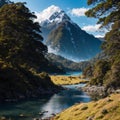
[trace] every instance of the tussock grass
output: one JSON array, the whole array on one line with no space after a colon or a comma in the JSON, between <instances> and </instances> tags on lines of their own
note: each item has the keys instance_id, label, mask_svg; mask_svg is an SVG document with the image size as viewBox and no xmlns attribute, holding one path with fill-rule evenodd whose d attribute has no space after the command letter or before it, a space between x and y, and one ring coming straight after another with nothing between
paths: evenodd
<instances>
[{"instance_id":1,"label":"tussock grass","mask_svg":"<svg viewBox=\"0 0 120 120\"><path fill-rule=\"evenodd\" d=\"M60 85L64 85L69 84L67 85L72 84L85 83L89 82L88 81L84 79L83 79L79 76L67 76L57 75L54 75L50 76L52 81L53 81L54 84Z\"/></svg>"},{"instance_id":2,"label":"tussock grass","mask_svg":"<svg viewBox=\"0 0 120 120\"><path fill-rule=\"evenodd\" d=\"M88 119L95 120L120 120L120 94L114 94L110 95L111 96L105 98L98 101L94 101L87 103L81 103L73 106L67 109L59 114L55 115L57 116L51 119L54 120L90 120ZM85 108L84 110L82 109Z\"/></svg>"}]
</instances>

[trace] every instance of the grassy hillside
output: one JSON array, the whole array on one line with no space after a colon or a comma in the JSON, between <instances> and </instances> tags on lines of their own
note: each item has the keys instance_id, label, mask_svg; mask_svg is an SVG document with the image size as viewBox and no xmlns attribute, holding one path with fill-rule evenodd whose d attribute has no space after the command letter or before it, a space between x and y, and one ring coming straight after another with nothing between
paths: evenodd
<instances>
[{"instance_id":1,"label":"grassy hillside","mask_svg":"<svg viewBox=\"0 0 120 120\"><path fill-rule=\"evenodd\" d=\"M70 108L63 111L59 114L55 116L55 117L51 119L54 120L120 120L120 94L113 94L105 98L98 101L94 101L89 103L79 103L71 107Z\"/></svg>"},{"instance_id":2,"label":"grassy hillside","mask_svg":"<svg viewBox=\"0 0 120 120\"><path fill-rule=\"evenodd\" d=\"M68 84L66 85L70 84L74 84L83 83L87 83L88 81L84 79L82 79L82 76L68 76L56 75L58 76L53 75L51 76L50 76L52 81L53 81L54 84L59 85L63 85Z\"/></svg>"}]
</instances>

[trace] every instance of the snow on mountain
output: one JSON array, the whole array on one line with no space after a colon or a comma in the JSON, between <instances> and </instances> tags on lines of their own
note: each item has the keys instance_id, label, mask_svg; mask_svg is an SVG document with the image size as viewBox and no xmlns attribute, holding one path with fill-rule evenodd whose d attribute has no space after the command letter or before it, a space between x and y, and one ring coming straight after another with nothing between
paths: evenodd
<instances>
[{"instance_id":1,"label":"snow on mountain","mask_svg":"<svg viewBox=\"0 0 120 120\"><path fill-rule=\"evenodd\" d=\"M53 5L49 7L48 8L43 10L42 12L36 13L37 19L36 21L40 23L44 21L49 20L50 16L54 14L52 13L59 12L62 10L60 8L54 5Z\"/></svg>"},{"instance_id":2,"label":"snow on mountain","mask_svg":"<svg viewBox=\"0 0 120 120\"><path fill-rule=\"evenodd\" d=\"M102 42L98 39L91 35L90 35L80 28L77 24L73 22L67 14L62 10L58 7L53 5L49 7L36 15L38 16L37 20L40 24L42 28L42 35L44 38L44 42L48 47L49 52L53 52L54 53L62 56L66 58L82 60L85 59L89 59L91 58L101 51L100 48L100 46Z\"/></svg>"},{"instance_id":3,"label":"snow on mountain","mask_svg":"<svg viewBox=\"0 0 120 120\"><path fill-rule=\"evenodd\" d=\"M70 19L66 14L65 12L61 10L58 6L53 5L49 7L41 12L37 13L36 12L37 19L35 20L41 24L41 25L45 23L51 23L55 22L59 23L65 20L70 20Z\"/></svg>"},{"instance_id":4,"label":"snow on mountain","mask_svg":"<svg viewBox=\"0 0 120 120\"><path fill-rule=\"evenodd\" d=\"M50 23L55 22L59 23L64 21L69 20L70 22L70 19L66 14L65 12L61 10L62 11L56 12L52 15L51 16L49 19Z\"/></svg>"}]
</instances>

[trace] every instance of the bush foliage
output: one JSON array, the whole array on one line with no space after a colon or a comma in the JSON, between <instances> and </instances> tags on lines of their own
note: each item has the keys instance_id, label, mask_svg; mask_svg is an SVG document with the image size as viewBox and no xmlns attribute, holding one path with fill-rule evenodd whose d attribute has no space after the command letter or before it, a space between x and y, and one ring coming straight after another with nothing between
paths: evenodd
<instances>
[{"instance_id":1,"label":"bush foliage","mask_svg":"<svg viewBox=\"0 0 120 120\"><path fill-rule=\"evenodd\" d=\"M89 17L93 17L98 18L98 23L102 24L101 25L101 27L111 28L107 34L106 32L105 39L106 40L102 46L103 50L106 54L108 56L106 60L97 61L93 66L92 69L92 78L90 82L90 84L100 85L104 85L107 87L113 87L115 88L120 87L120 50L120 14L120 1L118 0L88 0L88 5L94 4L95 6L91 9L86 12L86 15ZM91 69L89 68L87 71L88 71Z\"/></svg>"}]
</instances>

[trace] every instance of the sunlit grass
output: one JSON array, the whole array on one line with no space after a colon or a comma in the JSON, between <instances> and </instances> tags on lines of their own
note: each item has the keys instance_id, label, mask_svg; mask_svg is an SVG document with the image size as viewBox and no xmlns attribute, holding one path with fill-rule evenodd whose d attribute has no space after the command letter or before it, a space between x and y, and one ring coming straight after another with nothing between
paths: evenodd
<instances>
[{"instance_id":1,"label":"sunlit grass","mask_svg":"<svg viewBox=\"0 0 120 120\"><path fill-rule=\"evenodd\" d=\"M57 75L53 75L51 76L50 76L52 81L53 81L54 84L60 85L73 84L83 83L87 83L88 81L84 79L81 78L81 76L67 76Z\"/></svg>"},{"instance_id":2,"label":"sunlit grass","mask_svg":"<svg viewBox=\"0 0 120 120\"><path fill-rule=\"evenodd\" d=\"M80 103L73 106L68 109L67 109L54 117L53 120L92 120L90 119L99 120L120 120L120 94L112 94L112 95L106 98L102 99L98 101L94 101L87 103Z\"/></svg>"}]
</instances>

